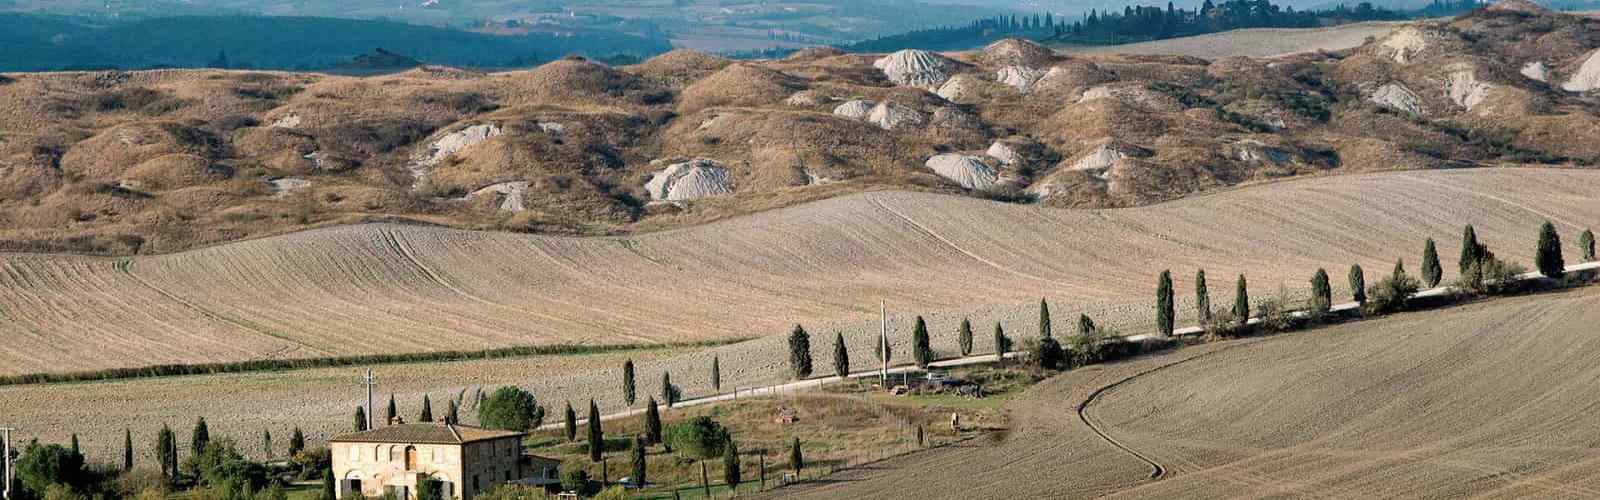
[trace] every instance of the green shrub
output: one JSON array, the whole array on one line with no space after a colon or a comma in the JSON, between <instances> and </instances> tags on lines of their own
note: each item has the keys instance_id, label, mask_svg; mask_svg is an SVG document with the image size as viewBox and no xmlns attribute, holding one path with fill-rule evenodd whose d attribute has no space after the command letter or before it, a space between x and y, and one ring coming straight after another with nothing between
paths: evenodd
<instances>
[{"instance_id":1,"label":"green shrub","mask_svg":"<svg viewBox=\"0 0 1600 500\"><path fill-rule=\"evenodd\" d=\"M1395 274L1381 280L1370 288L1368 292L1368 300L1365 306L1365 312L1370 315L1380 315L1400 311L1406 307L1408 299L1420 289L1420 283L1417 279L1404 274Z\"/></svg>"},{"instance_id":2,"label":"green shrub","mask_svg":"<svg viewBox=\"0 0 1600 500\"><path fill-rule=\"evenodd\" d=\"M532 394L518 387L500 387L479 406L479 424L487 428L522 432L541 426L546 412Z\"/></svg>"},{"instance_id":3,"label":"green shrub","mask_svg":"<svg viewBox=\"0 0 1600 500\"><path fill-rule=\"evenodd\" d=\"M730 434L720 423L707 416L698 416L667 427L665 438L667 443L675 453L687 457L704 460L718 458L723 452L723 448L730 439Z\"/></svg>"}]
</instances>

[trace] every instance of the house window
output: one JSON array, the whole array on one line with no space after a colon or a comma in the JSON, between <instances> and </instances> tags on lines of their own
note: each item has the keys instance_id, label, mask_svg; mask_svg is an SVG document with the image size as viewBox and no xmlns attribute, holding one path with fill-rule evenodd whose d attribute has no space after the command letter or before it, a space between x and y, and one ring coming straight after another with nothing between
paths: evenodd
<instances>
[{"instance_id":1,"label":"house window","mask_svg":"<svg viewBox=\"0 0 1600 500\"><path fill-rule=\"evenodd\" d=\"M512 480L512 473L510 470L506 470L505 472L504 470L504 481L508 482Z\"/></svg>"},{"instance_id":2,"label":"house window","mask_svg":"<svg viewBox=\"0 0 1600 500\"><path fill-rule=\"evenodd\" d=\"M432 451L432 455L433 463L438 464L444 463L444 457L446 452L444 448L434 448Z\"/></svg>"},{"instance_id":3,"label":"house window","mask_svg":"<svg viewBox=\"0 0 1600 500\"><path fill-rule=\"evenodd\" d=\"M352 463L356 463L360 461L360 450L359 446L351 446L349 450L349 459Z\"/></svg>"},{"instance_id":4,"label":"house window","mask_svg":"<svg viewBox=\"0 0 1600 500\"><path fill-rule=\"evenodd\" d=\"M475 474L473 477L473 488L475 492L481 490L480 476Z\"/></svg>"}]
</instances>

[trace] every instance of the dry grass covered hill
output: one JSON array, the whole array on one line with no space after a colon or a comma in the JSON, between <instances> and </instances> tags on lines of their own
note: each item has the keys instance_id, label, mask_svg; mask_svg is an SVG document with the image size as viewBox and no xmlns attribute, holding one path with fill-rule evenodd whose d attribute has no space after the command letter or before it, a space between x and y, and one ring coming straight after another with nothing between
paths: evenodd
<instances>
[{"instance_id":1,"label":"dry grass covered hill","mask_svg":"<svg viewBox=\"0 0 1600 500\"><path fill-rule=\"evenodd\" d=\"M908 51L885 56L808 49L782 60L736 62L680 50L629 68L568 59L526 71L484 74L434 67L370 78L287 73L203 71L13 74L0 81L0 250L118 255L167 253L224 242L354 222L400 218L457 227L563 234L616 234L688 225L852 192L896 188L1073 207L1138 206L1246 183L1308 174L1526 163L1589 164L1599 159L1600 113L1584 92L1600 82L1600 61L1589 65L1600 21L1523 7L1494 9L1401 28L1355 48L1267 58L1055 53L1024 41L1006 40L977 51L949 54Z\"/></svg>"},{"instance_id":2,"label":"dry grass covered hill","mask_svg":"<svg viewBox=\"0 0 1600 500\"><path fill-rule=\"evenodd\" d=\"M1280 284L1299 291L1316 267L1338 274L1355 261L1379 273L1400 257L1416 262L1426 236L1438 239L1440 255L1455 255L1462 223L1476 224L1479 236L1501 256L1528 264L1540 221L1551 219L1567 237L1571 256L1576 233L1600 219L1600 171L1508 168L1347 175L1282 182L1140 208L1105 210L1054 209L927 193L877 192L841 197L695 227L630 237L575 238L376 224L321 229L159 256L120 258L0 254L0 334L9 340L0 352L0 374L58 372L156 364L486 348L521 344L663 342L775 335L800 322L818 331L873 331L879 298L901 313L928 315L931 330L950 337L963 316L982 326L1001 321L1012 332L1034 332L1038 297L1051 299L1061 331L1069 331L1079 310L1128 333L1148 328L1155 276L1162 268L1175 270L1182 322L1192 317L1189 279L1198 267L1209 271L1214 300L1225 301L1233 276L1247 272L1257 299L1275 296ZM898 331L910 328L904 315L892 325Z\"/></svg>"},{"instance_id":3,"label":"dry grass covered hill","mask_svg":"<svg viewBox=\"0 0 1600 500\"><path fill-rule=\"evenodd\" d=\"M1600 291L1584 289L1398 316L1261 339L1206 344L1162 355L1076 370L1048 380L1007 405L1017 424L1000 443L975 442L899 458L780 493L782 498L965 498L994 495L1046 498L1106 496L1121 498L1238 498L1322 496L1341 498L1575 498L1595 496L1600 480L1595 443L1599 398L1587 388L1600 373L1592 361L1600 351L1592 326L1600 319ZM1113 440L1162 467L1160 480L1151 480L1152 466L1097 434L1074 410L1088 400L1082 415Z\"/></svg>"}]
</instances>

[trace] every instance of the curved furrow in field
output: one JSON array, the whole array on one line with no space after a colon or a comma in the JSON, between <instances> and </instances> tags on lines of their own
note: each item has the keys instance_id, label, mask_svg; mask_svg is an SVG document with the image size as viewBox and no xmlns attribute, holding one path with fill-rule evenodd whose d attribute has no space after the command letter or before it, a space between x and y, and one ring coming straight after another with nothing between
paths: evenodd
<instances>
[{"instance_id":1,"label":"curved furrow in field","mask_svg":"<svg viewBox=\"0 0 1600 500\"><path fill-rule=\"evenodd\" d=\"M1070 329L1079 311L1126 333L1150 328L1150 300L1157 272L1173 269L1180 322L1193 321L1193 270L1207 269L1214 303L1227 303L1235 276L1248 272L1253 297L1265 299L1284 287L1297 293L1318 266L1338 277L1354 262L1378 276L1403 257L1414 270L1425 237L1434 237L1445 260L1454 257L1462 223L1474 223L1481 238L1500 255L1527 264L1542 214L1556 220L1570 244L1583 221L1600 221L1600 171L1548 169L1485 169L1344 175L1265 184L1141 208L1113 210L1059 210L924 193L874 192L836 198L691 228L620 238L573 238L378 224L328 228L131 261L138 280L114 272L113 260L66 256L0 255L0 329L20 340L0 350L0 373L81 370L168 362L229 361L264 357L470 349L559 342L675 341L779 334L798 322L815 331L874 332L877 301L889 303L896 336L909 329L911 314L926 315L938 350L953 349L955 325L966 316L985 334L997 321L1015 336L1035 332L1037 299L1050 298L1058 329Z\"/></svg>"}]
</instances>

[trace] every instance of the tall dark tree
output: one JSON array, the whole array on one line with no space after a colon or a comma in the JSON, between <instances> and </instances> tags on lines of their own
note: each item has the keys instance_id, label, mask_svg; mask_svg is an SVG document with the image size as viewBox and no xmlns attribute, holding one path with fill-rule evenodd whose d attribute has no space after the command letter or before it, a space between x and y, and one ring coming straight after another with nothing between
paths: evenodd
<instances>
[{"instance_id":1,"label":"tall dark tree","mask_svg":"<svg viewBox=\"0 0 1600 500\"><path fill-rule=\"evenodd\" d=\"M647 401L646 422L646 436L650 444L659 444L663 442L663 427L657 403L652 397Z\"/></svg>"},{"instance_id":2,"label":"tall dark tree","mask_svg":"<svg viewBox=\"0 0 1600 500\"><path fill-rule=\"evenodd\" d=\"M600 419L600 415L597 404L591 398L587 423L589 455L592 462L598 463L602 460L604 449L604 437Z\"/></svg>"},{"instance_id":3,"label":"tall dark tree","mask_svg":"<svg viewBox=\"0 0 1600 500\"><path fill-rule=\"evenodd\" d=\"M1003 361L1006 353L1010 350L1010 339L1006 336L1000 323L996 321L993 333L993 340L995 353L997 361Z\"/></svg>"},{"instance_id":4,"label":"tall dark tree","mask_svg":"<svg viewBox=\"0 0 1600 500\"><path fill-rule=\"evenodd\" d=\"M434 421L431 405L431 399L429 395L425 395L421 413L419 417L419 422L425 422L430 423Z\"/></svg>"},{"instance_id":5,"label":"tall dark tree","mask_svg":"<svg viewBox=\"0 0 1600 500\"><path fill-rule=\"evenodd\" d=\"M575 411L569 402L565 403L563 427L567 442L574 442L576 438L577 428Z\"/></svg>"},{"instance_id":6,"label":"tall dark tree","mask_svg":"<svg viewBox=\"0 0 1600 500\"><path fill-rule=\"evenodd\" d=\"M1325 270L1319 268L1311 280L1312 296L1310 307L1314 312L1321 313L1326 313L1330 310L1332 298L1331 286L1328 274Z\"/></svg>"},{"instance_id":7,"label":"tall dark tree","mask_svg":"<svg viewBox=\"0 0 1600 500\"><path fill-rule=\"evenodd\" d=\"M70 435L70 451L75 455L82 457L84 453L82 453L78 436L75 432Z\"/></svg>"},{"instance_id":8,"label":"tall dark tree","mask_svg":"<svg viewBox=\"0 0 1600 500\"><path fill-rule=\"evenodd\" d=\"M801 445L798 437L793 438L793 439L789 457L790 467L797 473L803 470L805 464L801 449Z\"/></svg>"},{"instance_id":9,"label":"tall dark tree","mask_svg":"<svg viewBox=\"0 0 1600 500\"><path fill-rule=\"evenodd\" d=\"M175 477L177 472L176 463L177 461L175 456L176 452L175 436L171 428L164 424L158 434L156 446L156 455L159 462L162 475L170 481L175 481Z\"/></svg>"},{"instance_id":10,"label":"tall dark tree","mask_svg":"<svg viewBox=\"0 0 1600 500\"><path fill-rule=\"evenodd\" d=\"M1078 335L1086 337L1094 334L1097 329L1095 324L1090 317L1085 314L1080 314L1078 325Z\"/></svg>"},{"instance_id":11,"label":"tall dark tree","mask_svg":"<svg viewBox=\"0 0 1600 500\"><path fill-rule=\"evenodd\" d=\"M963 318L959 328L958 337L958 341L960 352L962 357L966 357L971 355L973 348L973 334L969 318Z\"/></svg>"},{"instance_id":12,"label":"tall dark tree","mask_svg":"<svg viewBox=\"0 0 1600 500\"><path fill-rule=\"evenodd\" d=\"M934 355L930 343L931 342L925 321L921 316L917 316L916 319L913 332L913 353L914 361L919 368L927 369L933 360Z\"/></svg>"},{"instance_id":13,"label":"tall dark tree","mask_svg":"<svg viewBox=\"0 0 1600 500\"><path fill-rule=\"evenodd\" d=\"M204 451L205 447L210 441L208 425L204 417L199 417L192 433L191 440L191 456L200 456Z\"/></svg>"},{"instance_id":14,"label":"tall dark tree","mask_svg":"<svg viewBox=\"0 0 1600 500\"><path fill-rule=\"evenodd\" d=\"M1435 243L1432 238L1428 238L1425 243L1421 270L1424 285L1429 288L1436 287L1442 280L1442 268L1438 257Z\"/></svg>"},{"instance_id":15,"label":"tall dark tree","mask_svg":"<svg viewBox=\"0 0 1600 500\"><path fill-rule=\"evenodd\" d=\"M630 407L636 402L636 385L634 363L629 359L624 362L621 375L622 379L623 401Z\"/></svg>"},{"instance_id":16,"label":"tall dark tree","mask_svg":"<svg viewBox=\"0 0 1600 500\"><path fill-rule=\"evenodd\" d=\"M1163 270L1159 276L1156 303L1156 319L1159 333L1164 336L1172 336L1174 329L1175 317L1174 294L1170 270Z\"/></svg>"},{"instance_id":17,"label":"tall dark tree","mask_svg":"<svg viewBox=\"0 0 1600 500\"><path fill-rule=\"evenodd\" d=\"M790 351L790 364L793 377L797 380L803 380L810 377L813 371L810 347L809 335L802 326L797 324L789 336L788 340Z\"/></svg>"},{"instance_id":18,"label":"tall dark tree","mask_svg":"<svg viewBox=\"0 0 1600 500\"><path fill-rule=\"evenodd\" d=\"M299 427L294 427L292 432L288 450L288 456L292 458L296 456L305 449L306 444L304 435L302 431Z\"/></svg>"},{"instance_id":19,"label":"tall dark tree","mask_svg":"<svg viewBox=\"0 0 1600 500\"><path fill-rule=\"evenodd\" d=\"M635 436L631 452L631 468L632 475L629 479L636 485L643 485L647 484L647 459L646 448L648 444L644 436Z\"/></svg>"},{"instance_id":20,"label":"tall dark tree","mask_svg":"<svg viewBox=\"0 0 1600 500\"><path fill-rule=\"evenodd\" d=\"M1405 277L1407 273L1404 268L1403 259L1398 259L1390 275L1397 278Z\"/></svg>"},{"instance_id":21,"label":"tall dark tree","mask_svg":"<svg viewBox=\"0 0 1600 500\"><path fill-rule=\"evenodd\" d=\"M1542 225L1540 230L1536 253L1536 266L1541 274L1549 278L1560 278L1564 273L1565 262L1563 257L1560 238L1553 224L1547 220Z\"/></svg>"},{"instance_id":22,"label":"tall dark tree","mask_svg":"<svg viewBox=\"0 0 1600 500\"><path fill-rule=\"evenodd\" d=\"M1463 232L1462 245L1459 260L1459 273L1466 274L1471 266L1475 264L1480 260L1483 247L1478 241L1473 225L1466 225Z\"/></svg>"},{"instance_id":23,"label":"tall dark tree","mask_svg":"<svg viewBox=\"0 0 1600 500\"><path fill-rule=\"evenodd\" d=\"M834 354L833 358L835 374L842 378L848 377L850 370L850 362L847 349L841 332L836 332L836 336L834 344Z\"/></svg>"},{"instance_id":24,"label":"tall dark tree","mask_svg":"<svg viewBox=\"0 0 1600 500\"><path fill-rule=\"evenodd\" d=\"M1196 305L1198 318L1198 322L1202 325L1210 323L1212 315L1212 311L1206 279L1205 271L1202 269L1197 271L1195 280L1196 292Z\"/></svg>"},{"instance_id":25,"label":"tall dark tree","mask_svg":"<svg viewBox=\"0 0 1600 500\"><path fill-rule=\"evenodd\" d=\"M679 392L676 387L671 383L670 372L663 371L661 386L663 401L668 408L673 407L678 401Z\"/></svg>"},{"instance_id":26,"label":"tall dark tree","mask_svg":"<svg viewBox=\"0 0 1600 500\"><path fill-rule=\"evenodd\" d=\"M718 356L714 356L711 367L711 384L715 393L720 394L721 385L720 362Z\"/></svg>"},{"instance_id":27,"label":"tall dark tree","mask_svg":"<svg viewBox=\"0 0 1600 500\"><path fill-rule=\"evenodd\" d=\"M1041 298L1039 305L1039 335L1041 339L1052 337L1052 324L1048 304L1045 299Z\"/></svg>"},{"instance_id":28,"label":"tall dark tree","mask_svg":"<svg viewBox=\"0 0 1600 500\"><path fill-rule=\"evenodd\" d=\"M384 421L380 425L393 425L398 417L398 412L394 394L391 393L386 409Z\"/></svg>"},{"instance_id":29,"label":"tall dark tree","mask_svg":"<svg viewBox=\"0 0 1600 500\"><path fill-rule=\"evenodd\" d=\"M459 425L459 407L456 400L453 399L448 401L447 406L447 411L445 419L445 423L452 425Z\"/></svg>"},{"instance_id":30,"label":"tall dark tree","mask_svg":"<svg viewBox=\"0 0 1600 500\"><path fill-rule=\"evenodd\" d=\"M265 456L270 459L273 458L273 449L272 436L270 430L263 430L263 438L262 449Z\"/></svg>"},{"instance_id":31,"label":"tall dark tree","mask_svg":"<svg viewBox=\"0 0 1600 500\"><path fill-rule=\"evenodd\" d=\"M1236 285L1236 291L1235 302L1232 311L1240 327L1246 326L1250 315L1250 305L1245 275L1241 274L1238 278Z\"/></svg>"},{"instance_id":32,"label":"tall dark tree","mask_svg":"<svg viewBox=\"0 0 1600 500\"><path fill-rule=\"evenodd\" d=\"M123 471L125 472L132 469L134 456L131 434L131 430L125 429L125 437L123 459Z\"/></svg>"},{"instance_id":33,"label":"tall dark tree","mask_svg":"<svg viewBox=\"0 0 1600 500\"><path fill-rule=\"evenodd\" d=\"M368 420L366 416L365 409L361 406L357 406L354 416L354 431L359 432L368 430Z\"/></svg>"},{"instance_id":34,"label":"tall dark tree","mask_svg":"<svg viewBox=\"0 0 1600 500\"><path fill-rule=\"evenodd\" d=\"M1595 237L1593 232L1586 228L1580 235L1578 243L1582 260L1585 262L1591 262L1596 260Z\"/></svg>"},{"instance_id":35,"label":"tall dark tree","mask_svg":"<svg viewBox=\"0 0 1600 500\"><path fill-rule=\"evenodd\" d=\"M331 468L324 468L322 478L322 488L320 500L336 500L336 483L334 479L333 473Z\"/></svg>"},{"instance_id":36,"label":"tall dark tree","mask_svg":"<svg viewBox=\"0 0 1600 500\"><path fill-rule=\"evenodd\" d=\"M1359 264L1353 264L1348 274L1348 283L1351 290L1354 301L1363 306L1365 305L1367 299L1365 287L1364 271Z\"/></svg>"},{"instance_id":37,"label":"tall dark tree","mask_svg":"<svg viewBox=\"0 0 1600 500\"><path fill-rule=\"evenodd\" d=\"M724 480L731 491L737 491L737 488L741 482L741 473L737 447L737 443L730 439L724 447L723 462Z\"/></svg>"}]
</instances>

